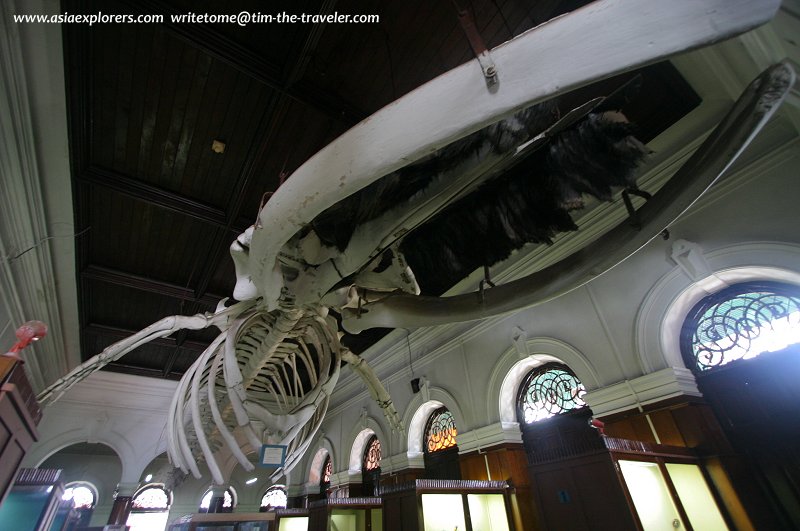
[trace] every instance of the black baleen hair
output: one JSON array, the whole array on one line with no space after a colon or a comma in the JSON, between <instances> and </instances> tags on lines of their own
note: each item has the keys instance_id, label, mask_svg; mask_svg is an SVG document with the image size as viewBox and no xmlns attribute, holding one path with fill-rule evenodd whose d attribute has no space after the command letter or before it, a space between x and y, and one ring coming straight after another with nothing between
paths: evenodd
<instances>
[{"instance_id":1,"label":"black baleen hair","mask_svg":"<svg viewBox=\"0 0 800 531\"><path fill-rule=\"evenodd\" d=\"M609 120L598 114L590 114L574 127L558 133L546 148L536 151L498 178L486 183L460 201L448 207L406 237L400 246L424 293L441 293L479 267L496 264L527 243L550 243L557 233L576 230L576 226L568 211L584 206L581 197L584 193L602 200L610 200L614 188L635 188L634 170L648 152L647 148L632 136L633 126L628 123Z\"/></svg>"},{"instance_id":2,"label":"black baleen hair","mask_svg":"<svg viewBox=\"0 0 800 531\"><path fill-rule=\"evenodd\" d=\"M565 128L559 123L559 98L538 104L440 149L430 157L389 174L324 211L313 220L311 225L323 243L345 250L356 227L407 201L433 181L474 153L506 153L552 127L555 131L540 148L531 150L503 172L457 202L448 206L405 237L400 247L425 294L440 294L479 267L496 264L527 243L550 243L556 234L577 229L569 212L583 206L583 195L609 201L615 188L635 188L635 170L649 150L633 136L634 128L630 123L607 118L605 112L619 108L637 83L631 82Z\"/></svg>"}]
</instances>

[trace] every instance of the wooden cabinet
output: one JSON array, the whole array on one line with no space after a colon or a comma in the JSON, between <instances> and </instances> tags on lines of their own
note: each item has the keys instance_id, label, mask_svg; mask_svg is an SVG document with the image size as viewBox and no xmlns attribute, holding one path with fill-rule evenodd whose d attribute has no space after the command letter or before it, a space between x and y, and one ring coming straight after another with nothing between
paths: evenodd
<instances>
[{"instance_id":1,"label":"wooden cabinet","mask_svg":"<svg viewBox=\"0 0 800 531\"><path fill-rule=\"evenodd\" d=\"M5 498L14 482L18 470L24 456L30 447L38 438L37 424L41 418L41 411L22 367L22 363L7 357L0 357L0 426L0 505Z\"/></svg>"},{"instance_id":2,"label":"wooden cabinet","mask_svg":"<svg viewBox=\"0 0 800 531\"><path fill-rule=\"evenodd\" d=\"M370 497L362 497L360 498L331 498L310 503L309 510L308 531L326 531L337 530L360 531L383 531L383 517L382 502L380 498Z\"/></svg>"}]
</instances>

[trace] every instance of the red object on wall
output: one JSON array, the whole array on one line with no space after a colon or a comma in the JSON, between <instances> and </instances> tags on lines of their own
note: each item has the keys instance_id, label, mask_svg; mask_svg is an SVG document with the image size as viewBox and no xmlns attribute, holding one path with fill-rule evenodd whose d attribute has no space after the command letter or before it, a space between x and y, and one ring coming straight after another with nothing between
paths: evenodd
<instances>
[{"instance_id":1,"label":"red object on wall","mask_svg":"<svg viewBox=\"0 0 800 531\"><path fill-rule=\"evenodd\" d=\"M6 355L16 359L20 359L17 353L21 350L28 346L31 342L39 340L47 334L47 325L41 321L35 320L31 320L20 326L16 331L16 336L19 340L15 345L14 344Z\"/></svg>"}]
</instances>

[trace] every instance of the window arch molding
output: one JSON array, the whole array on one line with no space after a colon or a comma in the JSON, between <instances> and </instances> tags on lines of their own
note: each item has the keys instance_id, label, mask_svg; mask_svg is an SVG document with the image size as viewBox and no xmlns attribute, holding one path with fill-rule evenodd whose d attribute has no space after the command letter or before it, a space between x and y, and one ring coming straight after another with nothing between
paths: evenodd
<instances>
[{"instance_id":1,"label":"window arch molding","mask_svg":"<svg viewBox=\"0 0 800 531\"><path fill-rule=\"evenodd\" d=\"M430 386L429 391L430 400L425 401L421 393L415 394L408 406L403 421L403 425L408 427L406 440L407 448L407 457L412 458L422 458L424 451L422 443L425 426L431 413L442 406L446 407L453 415L456 425L461 432L467 432L473 424L469 423L454 397L442 388Z\"/></svg>"},{"instance_id":2,"label":"window arch molding","mask_svg":"<svg viewBox=\"0 0 800 531\"><path fill-rule=\"evenodd\" d=\"M568 366L589 391L601 387L596 369L584 355L573 346L561 340L549 337L537 337L526 340L526 345L530 355L522 358L516 348L510 347L496 364L490 376L486 399L488 419L496 419L499 411L499 419L503 424L517 423L516 406L517 393L523 379L534 368L549 362L558 362Z\"/></svg>"},{"instance_id":3,"label":"window arch molding","mask_svg":"<svg viewBox=\"0 0 800 531\"><path fill-rule=\"evenodd\" d=\"M800 262L800 245L769 242L755 242L726 247L703 253L713 273L693 282L680 267L676 266L657 281L645 298L636 317L635 342L634 351L638 353L643 372L648 373L669 367L686 368L680 353L680 331L687 314L703 297L737 283L751 281L773 281L800 285L800 271L794 270Z\"/></svg>"},{"instance_id":4,"label":"window arch molding","mask_svg":"<svg viewBox=\"0 0 800 531\"><path fill-rule=\"evenodd\" d=\"M348 472L350 475L361 474L362 470L362 459L366 444L371 434L375 434L382 443L383 456L388 456L392 455L393 449L391 446L391 440L383 429L382 425L369 415L358 419L348 438L350 444L344 448L349 448L349 454L345 454L348 459ZM341 464L337 465L334 457L334 466L341 467Z\"/></svg>"},{"instance_id":5,"label":"window arch molding","mask_svg":"<svg viewBox=\"0 0 800 531\"><path fill-rule=\"evenodd\" d=\"M333 461L335 466L335 460L333 454L330 449L330 443L326 439L321 441L321 445L316 452L310 461L308 466L307 483L308 487L315 487L321 484L323 467L328 457Z\"/></svg>"},{"instance_id":6,"label":"window arch molding","mask_svg":"<svg viewBox=\"0 0 800 531\"><path fill-rule=\"evenodd\" d=\"M73 445L87 442L85 432L81 430L73 430L68 432L57 435L43 442L42 446L34 445L30 454L26 458L26 463L29 457L31 462L36 463L36 467L40 467L45 461L57 453ZM126 442L122 443L122 439L115 441L111 441L107 438L96 438L93 444L102 444L114 451L118 459L123 470L121 476L125 475L125 469L129 467L134 468L129 464L126 468L126 463L136 462L132 457L135 449Z\"/></svg>"},{"instance_id":7,"label":"window arch molding","mask_svg":"<svg viewBox=\"0 0 800 531\"><path fill-rule=\"evenodd\" d=\"M364 455L368 445L374 436L383 444L385 440L381 435L371 428L365 428L359 431L352 444L348 471L351 475L363 473L363 465ZM386 452L385 448L383 451Z\"/></svg>"}]
</instances>

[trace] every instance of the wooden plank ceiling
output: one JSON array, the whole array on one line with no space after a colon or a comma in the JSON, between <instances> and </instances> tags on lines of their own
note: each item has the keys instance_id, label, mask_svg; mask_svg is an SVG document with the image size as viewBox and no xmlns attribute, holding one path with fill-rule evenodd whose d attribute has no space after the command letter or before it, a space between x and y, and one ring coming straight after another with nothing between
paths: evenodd
<instances>
[{"instance_id":1,"label":"wooden plank ceiling","mask_svg":"<svg viewBox=\"0 0 800 531\"><path fill-rule=\"evenodd\" d=\"M254 221L262 197L277 188L282 172L289 173L332 140L365 117L414 88L473 57L452 0L411 0L405 3L376 0L294 0L279 9L295 13L379 14L379 24L254 24L244 27L231 24L132 24L64 25L72 173L78 240L78 281L83 358L167 315L213 311L219 298L231 295L235 273L227 249L236 236ZM586 1L473 0L463 5L472 12L479 33L490 48L556 15L574 9ZM157 377L178 378L216 334L212 331L180 333L138 349L109 368ZM61 8L69 13L134 13L139 14L207 13L269 12L262 1L225 2L184 0L90 1L66 0ZM635 107L646 137L652 138L693 105L673 70L655 68L644 80L660 98L643 98ZM381 331L350 340L353 350L364 350ZM211 150L215 139L226 144L222 155Z\"/></svg>"}]
</instances>

